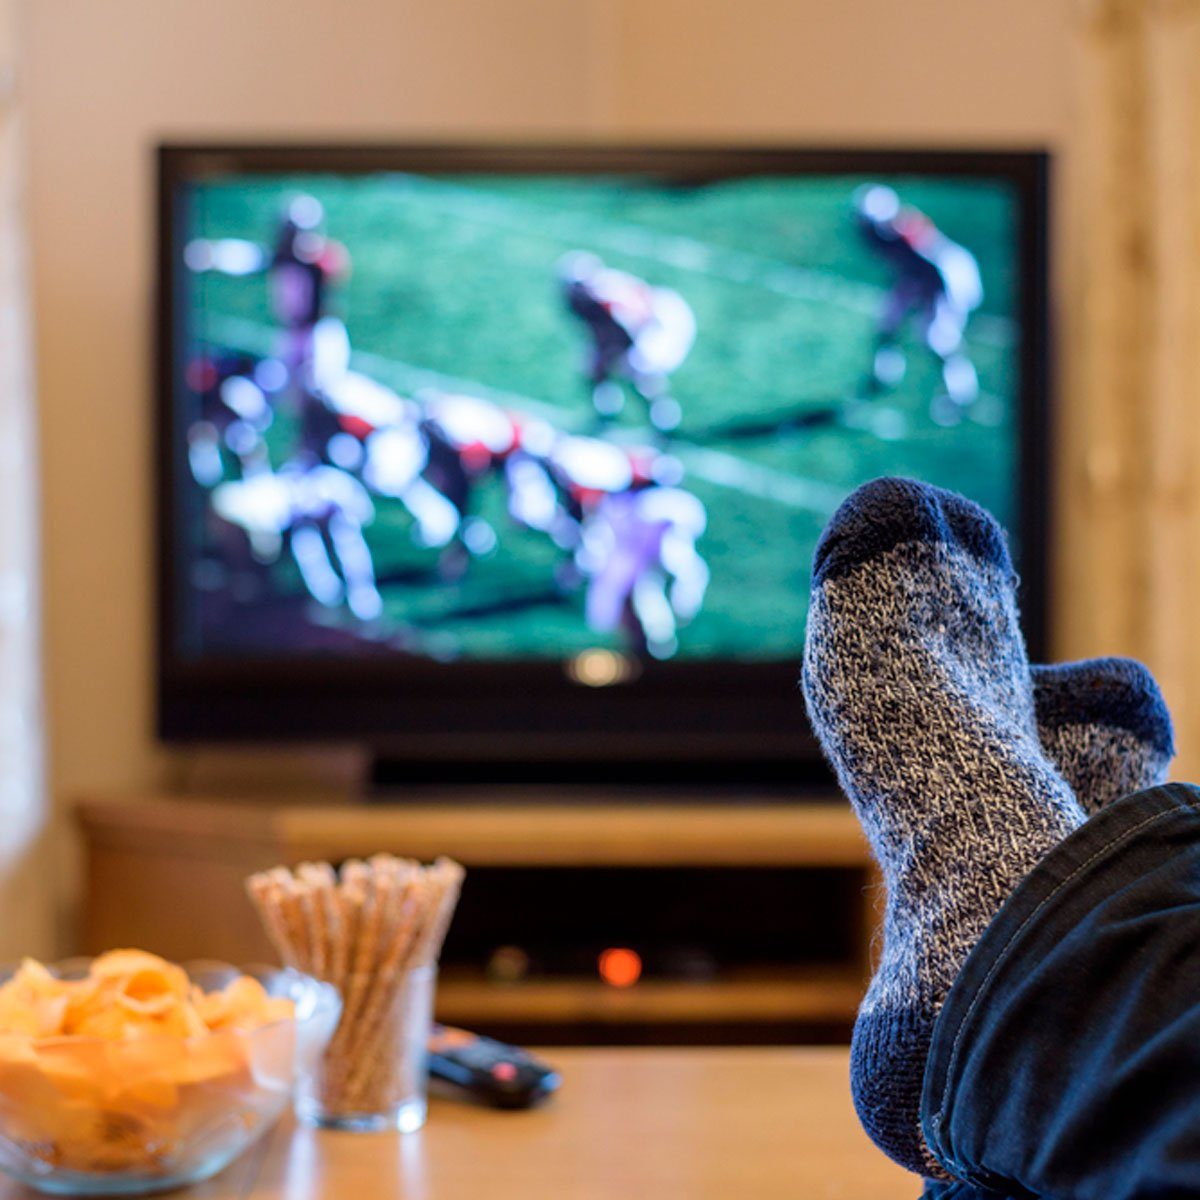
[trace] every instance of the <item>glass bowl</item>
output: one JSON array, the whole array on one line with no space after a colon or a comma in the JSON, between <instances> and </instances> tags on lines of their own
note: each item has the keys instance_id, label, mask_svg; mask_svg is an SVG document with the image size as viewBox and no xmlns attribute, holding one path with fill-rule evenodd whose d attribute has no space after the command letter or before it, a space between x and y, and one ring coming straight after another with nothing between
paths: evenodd
<instances>
[{"instance_id":1,"label":"glass bowl","mask_svg":"<svg viewBox=\"0 0 1200 1200\"><path fill-rule=\"evenodd\" d=\"M43 1037L0 1035L0 1169L37 1190L64 1195L128 1195L167 1189L205 1179L221 1170L265 1133L288 1105L294 1084L312 1071L340 1016L340 998L332 986L290 969L199 962L182 964L191 981L207 992L219 990L241 974L256 978L270 995L292 999L296 1015L248 1030L220 1029L195 1037L152 1036L121 1041L79 1036ZM87 976L91 961L80 957L47 968L60 979L78 979ZM0 968L0 984L7 982L17 968Z\"/></svg>"}]
</instances>

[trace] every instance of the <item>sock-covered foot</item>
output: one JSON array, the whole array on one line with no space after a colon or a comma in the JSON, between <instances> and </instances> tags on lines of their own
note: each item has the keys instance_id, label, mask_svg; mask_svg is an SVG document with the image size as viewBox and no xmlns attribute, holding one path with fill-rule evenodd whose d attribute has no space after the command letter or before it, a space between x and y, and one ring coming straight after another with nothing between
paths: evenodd
<instances>
[{"instance_id":1,"label":"sock-covered foot","mask_svg":"<svg viewBox=\"0 0 1200 1200\"><path fill-rule=\"evenodd\" d=\"M856 1021L851 1050L852 1091L860 1120L875 1143L901 1165L927 1176L947 1177L925 1146L918 1119L922 1082L934 1021L962 963L995 913L1030 869L1086 817L1067 785L1042 754L1035 727L1031 682L1014 599L1015 579L1001 530L986 512L962 497L913 481L882 478L855 491L835 514L816 548L802 683L812 726L866 832L887 886L881 959Z\"/></svg>"},{"instance_id":2,"label":"sock-covered foot","mask_svg":"<svg viewBox=\"0 0 1200 1200\"><path fill-rule=\"evenodd\" d=\"M1139 662L1123 658L1104 658L1032 668L1035 704L1040 740L1045 752L1070 785L1086 810L1091 814L1124 795L1164 783L1175 751L1171 718L1160 690L1151 672Z\"/></svg>"}]
</instances>

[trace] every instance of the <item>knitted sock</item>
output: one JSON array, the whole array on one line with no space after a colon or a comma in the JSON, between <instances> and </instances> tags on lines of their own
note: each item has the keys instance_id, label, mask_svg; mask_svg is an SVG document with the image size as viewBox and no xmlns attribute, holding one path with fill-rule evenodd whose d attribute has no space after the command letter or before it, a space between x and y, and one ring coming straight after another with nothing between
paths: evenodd
<instances>
[{"instance_id":1,"label":"knitted sock","mask_svg":"<svg viewBox=\"0 0 1200 1200\"><path fill-rule=\"evenodd\" d=\"M880 479L852 493L833 517L816 548L803 670L803 689L812 726L858 816L881 868L887 890L881 959L857 1018L851 1048L852 1091L859 1117L874 1142L899 1164L924 1175L948 1178L927 1149L920 1127L919 1106L926 1059L935 1019L963 961L995 913L1030 869L1086 818L1068 786L1042 754L1036 731L1029 673L1014 598L1015 580L1002 532L985 511L960 496L910 480Z\"/></svg>"},{"instance_id":2,"label":"knitted sock","mask_svg":"<svg viewBox=\"0 0 1200 1200\"><path fill-rule=\"evenodd\" d=\"M1093 813L1121 796L1164 783L1175 752L1171 717L1154 677L1142 663L1122 658L1103 658L1059 665L1032 667L1034 697L1040 740L1045 752L1071 786L1087 812Z\"/></svg>"}]
</instances>

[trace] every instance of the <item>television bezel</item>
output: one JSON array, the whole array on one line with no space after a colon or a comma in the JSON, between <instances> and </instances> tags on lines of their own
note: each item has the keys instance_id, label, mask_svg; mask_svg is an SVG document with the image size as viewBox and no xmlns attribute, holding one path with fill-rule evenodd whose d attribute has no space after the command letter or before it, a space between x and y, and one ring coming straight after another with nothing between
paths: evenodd
<instances>
[{"instance_id":1,"label":"television bezel","mask_svg":"<svg viewBox=\"0 0 1200 1200\"><path fill-rule=\"evenodd\" d=\"M692 181L751 175L913 174L1000 178L1013 187L1018 204L1019 420L1016 532L1020 549L1022 623L1031 657L1044 650L1047 608L1051 381L1047 243L1050 158L1044 149L989 149L577 144L251 144L169 143L157 147L157 271L155 305L157 637L157 733L164 742L305 740L365 743L380 753L427 765L479 762L586 764L639 762L670 772L674 763L753 764L787 773L818 758L797 688L798 662L650 662L634 682L589 688L572 681L558 659L445 664L400 657L337 659L326 657L192 659L180 653L176 624L185 587L185 556L179 553L186 460L175 402L183 363L175 348L182 334L179 184L231 173L319 173L626 174Z\"/></svg>"}]
</instances>

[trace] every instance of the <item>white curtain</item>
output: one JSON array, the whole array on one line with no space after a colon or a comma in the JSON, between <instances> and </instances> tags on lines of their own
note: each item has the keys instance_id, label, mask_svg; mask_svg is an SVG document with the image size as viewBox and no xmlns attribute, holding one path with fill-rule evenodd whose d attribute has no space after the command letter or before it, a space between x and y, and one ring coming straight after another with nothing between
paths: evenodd
<instances>
[{"instance_id":1,"label":"white curtain","mask_svg":"<svg viewBox=\"0 0 1200 1200\"><path fill-rule=\"evenodd\" d=\"M43 772L37 532L35 431L26 240L23 218L23 152L21 136L18 0L0 0L0 960L27 953L47 956L54 950L54 894L48 864L47 808Z\"/></svg>"}]
</instances>

